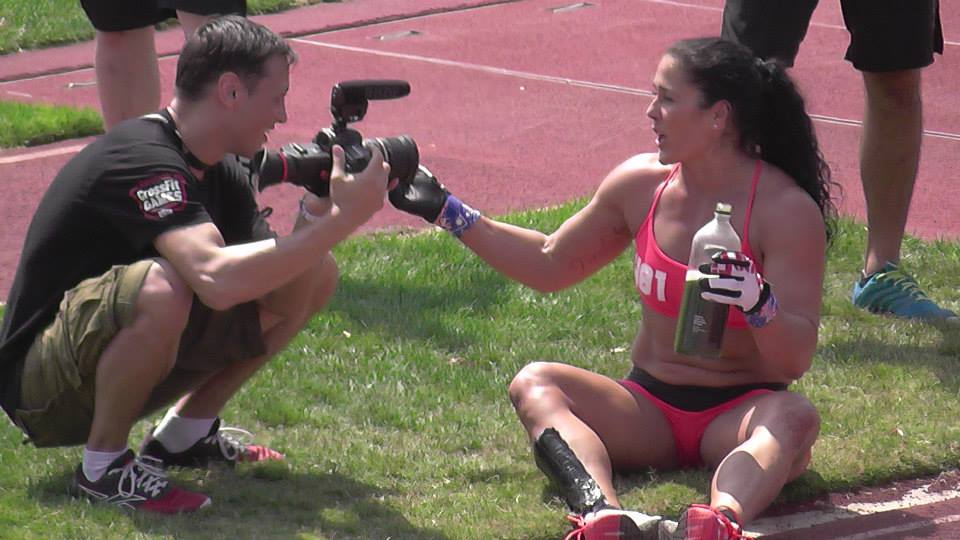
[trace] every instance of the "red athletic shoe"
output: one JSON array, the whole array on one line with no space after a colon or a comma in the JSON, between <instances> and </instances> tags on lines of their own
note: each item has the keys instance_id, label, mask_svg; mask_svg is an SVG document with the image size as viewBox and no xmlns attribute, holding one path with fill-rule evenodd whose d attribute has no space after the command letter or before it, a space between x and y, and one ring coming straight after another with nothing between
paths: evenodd
<instances>
[{"instance_id":1,"label":"red athletic shoe","mask_svg":"<svg viewBox=\"0 0 960 540\"><path fill-rule=\"evenodd\" d=\"M748 538L743 535L739 526L718 510L707 505L695 504L688 507L680 519L674 537L678 540L739 540Z\"/></svg>"},{"instance_id":2,"label":"red athletic shoe","mask_svg":"<svg viewBox=\"0 0 960 540\"><path fill-rule=\"evenodd\" d=\"M238 439L237 434L252 437L251 433L241 429L229 427L221 427L221 422L219 418L214 422L208 435L183 452L169 452L159 440L152 438L153 429L141 444L141 456L148 456L161 462L165 466L206 468L210 463L222 463L232 466L239 462L255 462L284 459L284 455L264 446L243 443Z\"/></svg>"},{"instance_id":3,"label":"red athletic shoe","mask_svg":"<svg viewBox=\"0 0 960 540\"><path fill-rule=\"evenodd\" d=\"M583 516L575 515L568 515L567 519L573 523L574 528L563 540L658 540L661 518L657 516L649 516L643 513L612 508L606 508Z\"/></svg>"},{"instance_id":4,"label":"red athletic shoe","mask_svg":"<svg viewBox=\"0 0 960 540\"><path fill-rule=\"evenodd\" d=\"M77 468L69 491L75 497L88 499L92 502L108 504L143 511L167 514L191 512L210 505L211 499L206 495L186 490L169 483L163 471L156 466L149 464L149 459L144 460L135 457L133 451L129 450L111 464L103 476L95 482L89 481L84 474L81 465Z\"/></svg>"}]
</instances>

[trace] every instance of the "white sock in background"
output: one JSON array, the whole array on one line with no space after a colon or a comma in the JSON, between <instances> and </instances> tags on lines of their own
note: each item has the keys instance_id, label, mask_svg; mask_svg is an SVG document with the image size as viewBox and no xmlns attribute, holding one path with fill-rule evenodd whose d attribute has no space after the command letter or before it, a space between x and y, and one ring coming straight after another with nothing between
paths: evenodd
<instances>
[{"instance_id":1,"label":"white sock in background","mask_svg":"<svg viewBox=\"0 0 960 540\"><path fill-rule=\"evenodd\" d=\"M105 473L110 464L126 452L126 448L116 451L92 451L84 447L82 461L82 469L84 474L89 481L94 482L98 481Z\"/></svg>"},{"instance_id":2,"label":"white sock in background","mask_svg":"<svg viewBox=\"0 0 960 540\"><path fill-rule=\"evenodd\" d=\"M175 407L171 407L154 431L153 436L162 443L169 452L181 452L191 447L198 441L208 435L216 418L185 418L177 415Z\"/></svg>"}]
</instances>

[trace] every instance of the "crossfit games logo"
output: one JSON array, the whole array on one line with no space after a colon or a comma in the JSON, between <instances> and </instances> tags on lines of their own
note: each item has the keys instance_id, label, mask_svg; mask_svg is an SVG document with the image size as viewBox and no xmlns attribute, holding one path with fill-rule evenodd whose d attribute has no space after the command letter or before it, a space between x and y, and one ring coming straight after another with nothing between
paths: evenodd
<instances>
[{"instance_id":1,"label":"crossfit games logo","mask_svg":"<svg viewBox=\"0 0 960 540\"><path fill-rule=\"evenodd\" d=\"M174 173L162 173L141 181L130 191L130 195L137 203L141 211L146 218L156 220L162 219L185 207L185 180L181 175Z\"/></svg>"}]
</instances>

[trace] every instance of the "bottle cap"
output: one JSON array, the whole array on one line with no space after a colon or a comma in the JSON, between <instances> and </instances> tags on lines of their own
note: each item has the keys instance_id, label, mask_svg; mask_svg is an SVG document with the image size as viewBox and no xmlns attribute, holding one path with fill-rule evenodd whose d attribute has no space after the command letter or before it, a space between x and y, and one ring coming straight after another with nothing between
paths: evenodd
<instances>
[{"instance_id":1,"label":"bottle cap","mask_svg":"<svg viewBox=\"0 0 960 540\"><path fill-rule=\"evenodd\" d=\"M718 202L715 208L715 212L719 214L730 215L732 214L732 205L722 202Z\"/></svg>"}]
</instances>

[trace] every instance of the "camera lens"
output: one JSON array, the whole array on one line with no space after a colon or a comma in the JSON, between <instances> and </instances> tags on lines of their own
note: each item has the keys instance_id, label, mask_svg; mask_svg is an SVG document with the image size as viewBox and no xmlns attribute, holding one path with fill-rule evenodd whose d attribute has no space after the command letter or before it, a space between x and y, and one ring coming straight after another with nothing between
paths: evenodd
<instances>
[{"instance_id":1,"label":"camera lens","mask_svg":"<svg viewBox=\"0 0 960 540\"><path fill-rule=\"evenodd\" d=\"M378 145L391 169L391 177L399 179L403 182L411 182L416 173L419 165L419 153L415 141L409 136L404 135L395 137L376 138L372 140Z\"/></svg>"},{"instance_id":2,"label":"camera lens","mask_svg":"<svg viewBox=\"0 0 960 540\"><path fill-rule=\"evenodd\" d=\"M255 174L257 188L260 193L267 187L280 183L284 180L284 168L282 159L277 152L271 152L264 150L260 150L250 162L251 169Z\"/></svg>"}]
</instances>

